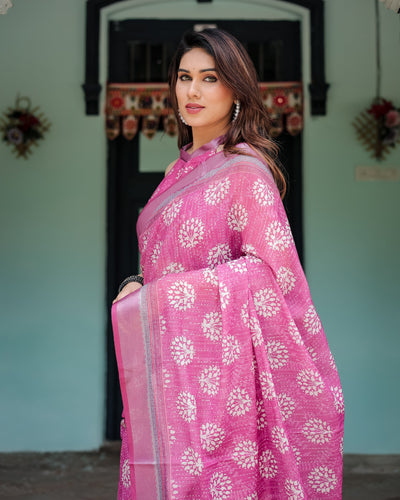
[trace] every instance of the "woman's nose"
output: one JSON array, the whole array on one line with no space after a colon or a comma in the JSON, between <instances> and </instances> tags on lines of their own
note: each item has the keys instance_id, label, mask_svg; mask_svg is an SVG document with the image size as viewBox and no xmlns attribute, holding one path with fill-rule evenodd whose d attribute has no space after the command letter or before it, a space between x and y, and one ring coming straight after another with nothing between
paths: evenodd
<instances>
[{"instance_id":1,"label":"woman's nose","mask_svg":"<svg viewBox=\"0 0 400 500\"><path fill-rule=\"evenodd\" d=\"M200 92L198 84L199 83L194 80L193 79L190 83L188 90L188 96L191 97L196 97L196 98L200 96Z\"/></svg>"}]
</instances>

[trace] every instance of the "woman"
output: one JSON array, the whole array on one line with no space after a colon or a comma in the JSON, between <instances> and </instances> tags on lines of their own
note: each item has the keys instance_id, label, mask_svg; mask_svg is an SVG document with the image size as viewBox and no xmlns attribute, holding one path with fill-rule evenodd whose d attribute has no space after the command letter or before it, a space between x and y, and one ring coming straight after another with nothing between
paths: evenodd
<instances>
[{"instance_id":1,"label":"woman","mask_svg":"<svg viewBox=\"0 0 400 500\"><path fill-rule=\"evenodd\" d=\"M139 276L127 278L113 308L113 322L124 409L119 499L341 499L343 404L340 382L296 252L280 195L284 193L284 179L276 164L276 148L268 136L268 117L260 99L255 70L244 48L230 35L218 29L207 29L200 33L190 32L183 37L171 66L169 78L172 105L179 118L180 158L168 167L165 177L142 212L137 224L144 287Z\"/></svg>"}]
</instances>

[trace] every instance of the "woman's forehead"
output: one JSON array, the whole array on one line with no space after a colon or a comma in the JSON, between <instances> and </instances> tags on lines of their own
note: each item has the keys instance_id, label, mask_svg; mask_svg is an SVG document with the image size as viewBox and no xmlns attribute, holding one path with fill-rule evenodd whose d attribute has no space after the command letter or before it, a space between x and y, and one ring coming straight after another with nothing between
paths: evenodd
<instances>
[{"instance_id":1,"label":"woman's forehead","mask_svg":"<svg viewBox=\"0 0 400 500\"><path fill-rule=\"evenodd\" d=\"M194 69L198 70L203 69L208 69L215 68L215 62L214 58L203 49L198 47L191 49L182 56L179 67L183 69L190 70Z\"/></svg>"}]
</instances>

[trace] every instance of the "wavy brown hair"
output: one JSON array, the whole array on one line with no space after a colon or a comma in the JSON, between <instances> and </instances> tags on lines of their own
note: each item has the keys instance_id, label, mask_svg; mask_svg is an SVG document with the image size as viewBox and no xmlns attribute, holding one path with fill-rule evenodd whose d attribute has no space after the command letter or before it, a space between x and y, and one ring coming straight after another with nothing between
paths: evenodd
<instances>
[{"instance_id":1,"label":"wavy brown hair","mask_svg":"<svg viewBox=\"0 0 400 500\"><path fill-rule=\"evenodd\" d=\"M286 189L286 183L285 178L279 166L278 154L279 148L269 134L271 122L261 98L256 70L246 50L238 40L226 31L219 29L206 29L200 32L189 31L184 34L169 67L169 74L170 98L178 123L178 144L179 148L193 141L191 127L183 124L178 116L178 105L175 91L180 61L184 54L194 48L200 48L204 50L214 59L216 71L222 83L233 92L235 100L239 98L241 107L237 120L232 121L226 136L224 147L225 153L238 154L244 154L242 150L236 147L239 143L245 142L259 155L267 162L283 199ZM234 105L231 110L233 115Z\"/></svg>"}]
</instances>

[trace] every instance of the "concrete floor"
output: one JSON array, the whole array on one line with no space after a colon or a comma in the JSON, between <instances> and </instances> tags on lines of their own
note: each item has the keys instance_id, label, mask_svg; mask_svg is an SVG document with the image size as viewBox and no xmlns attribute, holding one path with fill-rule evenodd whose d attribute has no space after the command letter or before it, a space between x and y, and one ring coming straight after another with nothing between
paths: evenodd
<instances>
[{"instance_id":1,"label":"concrete floor","mask_svg":"<svg viewBox=\"0 0 400 500\"><path fill-rule=\"evenodd\" d=\"M119 470L119 443L108 443L97 452L31 453L20 453L0 454L0 500L115 500L116 496ZM374 456L346 455L344 461L344 473L343 500L400 500L400 456L386 455Z\"/></svg>"}]
</instances>

